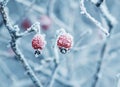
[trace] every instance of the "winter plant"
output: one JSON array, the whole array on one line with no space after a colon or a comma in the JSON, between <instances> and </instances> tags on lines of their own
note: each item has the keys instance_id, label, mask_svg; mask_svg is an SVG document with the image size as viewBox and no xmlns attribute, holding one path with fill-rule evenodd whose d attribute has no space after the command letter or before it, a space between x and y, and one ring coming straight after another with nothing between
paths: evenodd
<instances>
[{"instance_id":1,"label":"winter plant","mask_svg":"<svg viewBox=\"0 0 120 87\"><path fill-rule=\"evenodd\" d=\"M120 70L119 66L120 62L119 54L120 50L119 42L120 33L119 35L120 30L119 19L120 14L119 10L120 2L119 0L0 0L0 78L0 87L120 87Z\"/></svg>"}]
</instances>

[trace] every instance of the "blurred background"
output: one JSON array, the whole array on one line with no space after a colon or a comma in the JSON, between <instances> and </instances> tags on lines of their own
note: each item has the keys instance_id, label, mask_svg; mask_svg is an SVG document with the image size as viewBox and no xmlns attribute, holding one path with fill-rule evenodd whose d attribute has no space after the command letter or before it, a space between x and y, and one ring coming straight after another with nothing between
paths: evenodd
<instances>
[{"instance_id":1,"label":"blurred background","mask_svg":"<svg viewBox=\"0 0 120 87\"><path fill-rule=\"evenodd\" d=\"M101 57L103 58L101 65L101 68L99 74L99 78L96 87L120 87L119 82L119 76L117 79L117 76L120 72L120 29L120 0L106 0L106 4L110 13L117 19L117 24L114 24L112 30L110 40L106 40L106 35L92 22L84 15L80 14L79 0L9 0L7 7L7 11L8 11L11 23L19 26L22 33L24 31L37 21L41 23L41 30L42 34L45 34L45 38L47 42L47 44L45 48L40 56L36 58L34 54L34 50L31 45L32 38L35 34L34 32L29 34L25 36L20 39L19 47L21 51L24 55L27 61L38 78L43 85L43 87L50 81L52 77L52 73L54 69L54 61L46 62L44 60L54 57L53 47L55 42L56 31L63 27L67 32L74 36L74 44L72 48L68 53L64 54L60 53L59 48L58 50L60 61L59 68L56 74L54 83L52 87L93 87L90 85L94 83L94 76L98 68L98 61L101 60ZM9 43L11 38L7 30L4 25L2 18L0 13L0 87L35 87L33 83L26 73L21 63L17 60L15 55L11 48ZM93 4L89 0L85 0L85 6L88 12L97 20L101 22L102 26L108 28L106 21L101 13L100 9ZM105 50L102 49L105 43L107 41L107 46L106 44ZM102 52L103 56L101 56Z\"/></svg>"}]
</instances>

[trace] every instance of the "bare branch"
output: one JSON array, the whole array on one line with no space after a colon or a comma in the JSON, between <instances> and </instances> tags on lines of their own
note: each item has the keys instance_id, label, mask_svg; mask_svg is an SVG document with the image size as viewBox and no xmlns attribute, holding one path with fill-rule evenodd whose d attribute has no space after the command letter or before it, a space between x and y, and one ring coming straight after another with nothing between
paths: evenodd
<instances>
[{"instance_id":1,"label":"bare branch","mask_svg":"<svg viewBox=\"0 0 120 87\"><path fill-rule=\"evenodd\" d=\"M5 10L5 4L4 3L0 3L0 10L2 17L4 21L4 23L9 32L10 36L11 36L11 40L10 44L12 49L16 55L19 62L20 61L21 62L24 68L28 75L31 79L35 85L37 87L42 87L42 85L39 81L39 79L38 79L33 71L29 65L26 59L19 49L18 44L17 46L19 36L18 29L19 30L17 27L18 30L15 29L14 30L14 25L13 27L9 21L9 19L6 11Z\"/></svg>"},{"instance_id":2,"label":"bare branch","mask_svg":"<svg viewBox=\"0 0 120 87\"><path fill-rule=\"evenodd\" d=\"M81 13L91 20L97 27L107 35L109 35L108 29L106 29L103 27L102 26L100 22L99 22L88 13L84 5L84 0L80 0L80 3Z\"/></svg>"}]
</instances>

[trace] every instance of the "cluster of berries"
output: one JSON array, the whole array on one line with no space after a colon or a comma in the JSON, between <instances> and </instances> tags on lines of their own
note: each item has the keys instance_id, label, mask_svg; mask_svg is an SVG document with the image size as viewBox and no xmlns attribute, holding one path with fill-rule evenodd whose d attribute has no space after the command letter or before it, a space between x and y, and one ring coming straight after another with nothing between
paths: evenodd
<instances>
[{"instance_id":1,"label":"cluster of berries","mask_svg":"<svg viewBox=\"0 0 120 87\"><path fill-rule=\"evenodd\" d=\"M71 34L70 36L70 34L65 32L65 33L62 34L58 36L57 41L57 43L56 43L61 53L66 53L69 49L70 51L71 46L72 48L73 42L73 38ZM46 43L44 36L40 34L37 34L33 37L32 42L32 46L34 50L35 48L35 54L40 54L42 49L45 47ZM41 15L39 22L40 20L40 25L43 30L48 30L50 27L52 23L52 21L48 16L44 15L42 17ZM29 20L31 19L25 19L24 21L23 19L21 26L25 29L29 28L32 24L33 23Z\"/></svg>"},{"instance_id":2,"label":"cluster of berries","mask_svg":"<svg viewBox=\"0 0 120 87\"><path fill-rule=\"evenodd\" d=\"M52 24L52 20L47 16L46 15L42 15L40 18L39 17L37 21L39 21L41 25L40 25L43 30L48 30ZM32 20L29 18L25 18L21 23L21 27L25 29L28 29L32 24Z\"/></svg>"},{"instance_id":3,"label":"cluster of berries","mask_svg":"<svg viewBox=\"0 0 120 87\"><path fill-rule=\"evenodd\" d=\"M69 33L66 33L59 35L57 39L57 45L60 50L61 53L65 53L69 50L70 50L73 44L73 39L72 35L69 34ZM41 50L45 47L46 43L46 42L43 35L39 34L37 34L33 37L32 41L32 45L33 49L37 50L34 52L39 53L40 53Z\"/></svg>"}]
</instances>

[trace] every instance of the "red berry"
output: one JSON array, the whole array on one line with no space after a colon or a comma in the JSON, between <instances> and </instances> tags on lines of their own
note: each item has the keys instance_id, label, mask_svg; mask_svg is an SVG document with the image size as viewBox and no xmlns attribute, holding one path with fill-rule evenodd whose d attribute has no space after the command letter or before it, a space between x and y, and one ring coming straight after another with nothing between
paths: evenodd
<instances>
[{"instance_id":1,"label":"red berry","mask_svg":"<svg viewBox=\"0 0 120 87\"><path fill-rule=\"evenodd\" d=\"M29 28L31 25L32 24L30 20L26 18L26 19L23 20L21 24L21 27L25 29Z\"/></svg>"},{"instance_id":2,"label":"red berry","mask_svg":"<svg viewBox=\"0 0 120 87\"><path fill-rule=\"evenodd\" d=\"M32 47L37 50L42 50L44 48L46 43L43 35L39 34L37 34L33 37L32 42Z\"/></svg>"},{"instance_id":3,"label":"red berry","mask_svg":"<svg viewBox=\"0 0 120 87\"><path fill-rule=\"evenodd\" d=\"M46 30L50 28L52 22L50 18L49 17L44 15L45 16L41 16L40 21L40 22L42 29Z\"/></svg>"},{"instance_id":4,"label":"red berry","mask_svg":"<svg viewBox=\"0 0 120 87\"><path fill-rule=\"evenodd\" d=\"M64 34L63 34L59 36L57 41L57 45L60 49L63 48L67 50L68 50L72 47L73 43L73 38L70 34L66 33Z\"/></svg>"}]
</instances>

